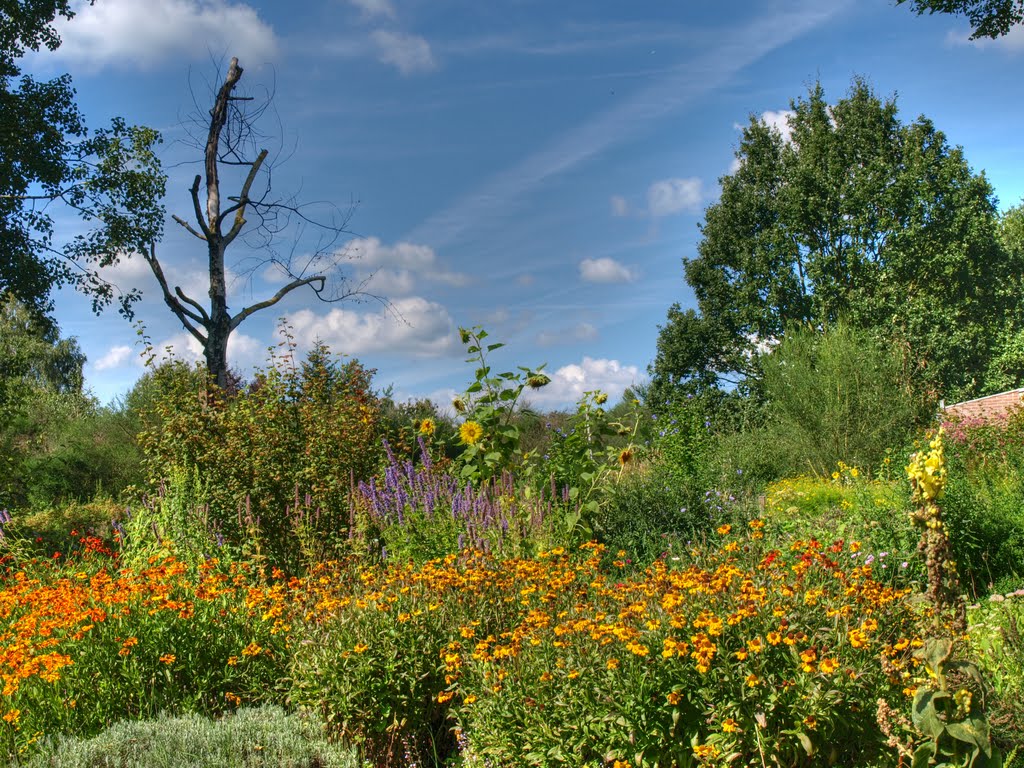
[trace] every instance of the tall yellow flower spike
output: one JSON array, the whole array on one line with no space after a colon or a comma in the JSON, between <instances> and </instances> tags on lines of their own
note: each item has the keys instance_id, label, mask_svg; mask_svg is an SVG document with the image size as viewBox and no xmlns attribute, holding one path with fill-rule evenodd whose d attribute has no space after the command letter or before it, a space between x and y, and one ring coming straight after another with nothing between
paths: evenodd
<instances>
[{"instance_id":1,"label":"tall yellow flower spike","mask_svg":"<svg viewBox=\"0 0 1024 768\"><path fill-rule=\"evenodd\" d=\"M929 451L923 451L913 454L906 470L912 485L915 500L929 505L939 500L944 492L946 481L946 471L943 444L943 431L941 427L929 445Z\"/></svg>"}]
</instances>

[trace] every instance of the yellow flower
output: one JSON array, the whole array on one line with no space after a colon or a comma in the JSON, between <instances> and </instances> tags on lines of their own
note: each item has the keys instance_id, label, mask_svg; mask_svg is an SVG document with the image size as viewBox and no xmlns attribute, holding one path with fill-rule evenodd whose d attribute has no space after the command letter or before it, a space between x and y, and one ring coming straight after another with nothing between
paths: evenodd
<instances>
[{"instance_id":1,"label":"yellow flower","mask_svg":"<svg viewBox=\"0 0 1024 768\"><path fill-rule=\"evenodd\" d=\"M682 699L682 695L678 692L674 691L667 694L666 699L669 705L675 706L679 704Z\"/></svg>"},{"instance_id":2,"label":"yellow flower","mask_svg":"<svg viewBox=\"0 0 1024 768\"><path fill-rule=\"evenodd\" d=\"M620 452L618 459L621 466L624 466L632 462L634 458L634 451L630 448L626 448Z\"/></svg>"},{"instance_id":3,"label":"yellow flower","mask_svg":"<svg viewBox=\"0 0 1024 768\"><path fill-rule=\"evenodd\" d=\"M728 718L722 722L721 728L723 732L727 733L738 732L740 729L739 724L732 718Z\"/></svg>"},{"instance_id":4,"label":"yellow flower","mask_svg":"<svg viewBox=\"0 0 1024 768\"><path fill-rule=\"evenodd\" d=\"M263 648L256 643L252 642L242 650L242 655L248 657L255 656L262 652Z\"/></svg>"},{"instance_id":5,"label":"yellow flower","mask_svg":"<svg viewBox=\"0 0 1024 768\"><path fill-rule=\"evenodd\" d=\"M618 669L620 666L620 661L615 658L609 658L606 664L606 669L611 670Z\"/></svg>"},{"instance_id":6,"label":"yellow flower","mask_svg":"<svg viewBox=\"0 0 1024 768\"><path fill-rule=\"evenodd\" d=\"M363 643L359 643L353 648L353 652L359 654L363 653L367 651L369 646Z\"/></svg>"},{"instance_id":7,"label":"yellow flower","mask_svg":"<svg viewBox=\"0 0 1024 768\"><path fill-rule=\"evenodd\" d=\"M815 730L817 725L816 719L812 714L803 720L803 724L810 730Z\"/></svg>"},{"instance_id":8,"label":"yellow flower","mask_svg":"<svg viewBox=\"0 0 1024 768\"><path fill-rule=\"evenodd\" d=\"M483 435L483 429L480 424L474 421L466 421L460 427L459 432L461 443L472 446L479 442Z\"/></svg>"},{"instance_id":9,"label":"yellow flower","mask_svg":"<svg viewBox=\"0 0 1024 768\"><path fill-rule=\"evenodd\" d=\"M235 706L239 706L242 700L239 696L231 692L225 692L225 699L231 704Z\"/></svg>"},{"instance_id":10,"label":"yellow flower","mask_svg":"<svg viewBox=\"0 0 1024 768\"><path fill-rule=\"evenodd\" d=\"M820 661L819 668L820 672L824 674L831 674L838 670L839 666L838 660L834 658L826 658Z\"/></svg>"},{"instance_id":11,"label":"yellow flower","mask_svg":"<svg viewBox=\"0 0 1024 768\"><path fill-rule=\"evenodd\" d=\"M173 664L177 657L173 654L165 654L159 657L159 661L167 665Z\"/></svg>"},{"instance_id":12,"label":"yellow flower","mask_svg":"<svg viewBox=\"0 0 1024 768\"><path fill-rule=\"evenodd\" d=\"M437 703L445 703L454 698L454 692L449 691L445 691L437 694Z\"/></svg>"},{"instance_id":13,"label":"yellow flower","mask_svg":"<svg viewBox=\"0 0 1024 768\"><path fill-rule=\"evenodd\" d=\"M3 721L10 723L15 724L19 721L20 717L20 710L16 709L12 709L3 716Z\"/></svg>"},{"instance_id":14,"label":"yellow flower","mask_svg":"<svg viewBox=\"0 0 1024 768\"><path fill-rule=\"evenodd\" d=\"M727 524L724 524L717 529L717 533L723 536L728 535L731 531L731 525Z\"/></svg>"},{"instance_id":15,"label":"yellow flower","mask_svg":"<svg viewBox=\"0 0 1024 768\"><path fill-rule=\"evenodd\" d=\"M436 429L436 424L434 420L430 418L424 418L419 424L418 431L420 435L426 436L430 436L434 434Z\"/></svg>"}]
</instances>

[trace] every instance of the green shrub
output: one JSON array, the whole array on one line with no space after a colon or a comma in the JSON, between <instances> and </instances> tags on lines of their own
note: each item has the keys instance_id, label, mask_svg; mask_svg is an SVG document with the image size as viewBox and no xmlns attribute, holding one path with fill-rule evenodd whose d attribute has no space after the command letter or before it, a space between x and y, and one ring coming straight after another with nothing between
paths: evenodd
<instances>
[{"instance_id":1,"label":"green shrub","mask_svg":"<svg viewBox=\"0 0 1024 768\"><path fill-rule=\"evenodd\" d=\"M1024 751L1024 596L1019 594L1011 596L998 595L1000 599L987 601L971 612L969 636L974 658L982 670L985 680L991 684L993 699L989 706L991 722L995 739L1006 753L1014 749Z\"/></svg>"},{"instance_id":2,"label":"green shrub","mask_svg":"<svg viewBox=\"0 0 1024 768\"><path fill-rule=\"evenodd\" d=\"M154 720L117 723L95 737L84 739L69 737L60 738L26 763L26 768L197 768L361 768L352 751L327 741L317 720L307 715L288 714L275 705L242 709L219 720L212 720L195 714L175 717L163 715Z\"/></svg>"},{"instance_id":3,"label":"green shrub","mask_svg":"<svg viewBox=\"0 0 1024 768\"><path fill-rule=\"evenodd\" d=\"M609 489L607 499L598 519L598 533L600 540L613 552L624 550L633 561L642 567L663 554L674 544L696 539L708 530L716 519L721 522L723 516L714 516L703 496L695 487L678 484L676 475L660 463L652 463L626 473Z\"/></svg>"},{"instance_id":4,"label":"green shrub","mask_svg":"<svg viewBox=\"0 0 1024 768\"><path fill-rule=\"evenodd\" d=\"M355 361L337 361L324 346L316 346L300 365L290 355L272 360L270 367L258 372L252 384L233 395L217 390L201 373L179 362L166 363L153 371L151 404L143 419L147 426L140 439L146 454L151 481L197 482L202 488L203 516L224 539L237 547L248 541L254 554L296 571L312 545L327 551L336 539L346 540L349 523L348 493L352 482L372 476L382 457L377 431L378 400L371 390L372 373Z\"/></svg>"},{"instance_id":5,"label":"green shrub","mask_svg":"<svg viewBox=\"0 0 1024 768\"><path fill-rule=\"evenodd\" d=\"M964 586L976 595L984 595L990 590L1009 591L1024 585L1024 470L1024 414L1018 410L1007 419L988 422L957 421L945 424L949 475L943 507L953 549Z\"/></svg>"},{"instance_id":6,"label":"green shrub","mask_svg":"<svg viewBox=\"0 0 1024 768\"><path fill-rule=\"evenodd\" d=\"M930 415L931 407L916 393L904 376L902 359L896 350L881 343L868 333L840 323L822 332L814 328L793 328L772 352L762 357L764 395L767 401L766 434L783 460L788 475L806 473L828 476L839 461L865 469L879 466L889 448L905 444L915 427Z\"/></svg>"}]
</instances>

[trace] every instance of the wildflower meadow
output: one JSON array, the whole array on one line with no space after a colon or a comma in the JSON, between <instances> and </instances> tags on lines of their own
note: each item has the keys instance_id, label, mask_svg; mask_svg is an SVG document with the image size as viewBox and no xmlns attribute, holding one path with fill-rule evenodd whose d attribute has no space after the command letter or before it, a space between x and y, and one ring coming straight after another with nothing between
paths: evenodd
<instances>
[{"instance_id":1,"label":"wildflower meadow","mask_svg":"<svg viewBox=\"0 0 1024 768\"><path fill-rule=\"evenodd\" d=\"M999 425L924 425L868 467L837 460L831 474L782 474L760 479L700 398L681 398L656 411L631 393L614 406L602 392L587 392L574 411L542 414L523 404L549 381L540 367L493 374L482 328L462 331L475 377L447 412L427 404L396 404L372 392L371 373L319 350L304 365L278 366L233 395L218 390L186 366L170 363L152 375L142 443L150 480L111 499L76 508L74 529L58 510L3 512L0 584L0 749L9 765L145 765L132 744L182 762L192 749L198 765L393 766L995 766L1012 764L1020 747L1024 602L1010 589L1020 571L1010 553L979 568L970 556L986 529L983 497L994 478L1016 483L1014 460L1023 449L1019 415Z\"/></svg>"}]
</instances>

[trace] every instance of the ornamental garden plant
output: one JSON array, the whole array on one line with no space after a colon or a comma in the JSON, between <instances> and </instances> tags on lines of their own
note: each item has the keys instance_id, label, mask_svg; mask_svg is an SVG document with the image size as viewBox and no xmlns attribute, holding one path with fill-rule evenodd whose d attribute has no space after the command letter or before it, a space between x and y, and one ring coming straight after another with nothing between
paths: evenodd
<instances>
[{"instance_id":1,"label":"ornamental garden plant","mask_svg":"<svg viewBox=\"0 0 1024 768\"><path fill-rule=\"evenodd\" d=\"M741 470L718 461L718 428L695 397L652 415L637 401L610 408L603 392L589 392L541 436L521 400L547 380L539 367L493 374L484 330L464 331L475 376L449 416L418 407L405 430L415 448L395 452L362 368L321 355L230 396L186 375L155 397L149 426L150 459L172 469L125 510L98 506L112 521L88 520L63 540L38 535L29 516L0 512L0 749L9 765L35 765L142 731L157 739L177 722L208 722L211 744L261 706L282 732L308 735L275 741L279 764L387 766L995 766L1019 748L1021 680L1006 671L1023 648L1014 597L969 608L960 585L980 574L957 563L958 518L945 507L962 469L987 463L973 446L1003 443L935 434L922 439L911 458L893 449L873 468L839 462L828 476L788 476L751 490ZM308 448L300 458L270 449L246 469L222 463L242 461L243 427L256 419L269 440L281 430ZM362 467L326 448L333 432L316 420L331 414L343 426ZM222 446L199 445L189 428L198 419L234 436ZM256 488L274 489L281 510L254 495ZM323 480L347 467L348 486ZM239 734L240 755L256 749Z\"/></svg>"}]
</instances>

